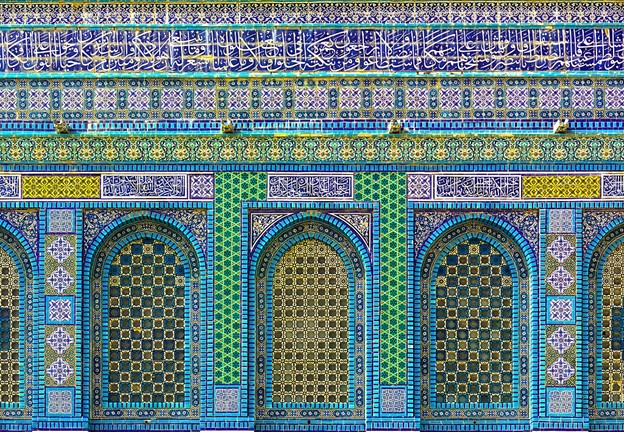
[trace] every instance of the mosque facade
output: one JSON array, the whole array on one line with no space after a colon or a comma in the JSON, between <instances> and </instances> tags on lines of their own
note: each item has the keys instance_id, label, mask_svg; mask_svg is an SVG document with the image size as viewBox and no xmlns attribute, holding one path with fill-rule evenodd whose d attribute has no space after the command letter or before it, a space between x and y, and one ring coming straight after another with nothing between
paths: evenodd
<instances>
[{"instance_id":1,"label":"mosque facade","mask_svg":"<svg viewBox=\"0 0 624 432\"><path fill-rule=\"evenodd\" d=\"M607 0L522 2L494 0L302 1L155 0L54 2L13 0L0 5L0 431L305 431L309 432L420 431L623 431L624 427L624 2Z\"/></svg>"}]
</instances>

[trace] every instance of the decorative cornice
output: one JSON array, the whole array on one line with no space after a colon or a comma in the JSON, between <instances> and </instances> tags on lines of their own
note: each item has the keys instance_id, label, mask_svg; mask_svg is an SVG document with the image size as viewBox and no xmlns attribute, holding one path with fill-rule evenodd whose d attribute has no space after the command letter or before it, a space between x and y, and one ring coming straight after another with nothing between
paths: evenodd
<instances>
[{"instance_id":1,"label":"decorative cornice","mask_svg":"<svg viewBox=\"0 0 624 432\"><path fill-rule=\"evenodd\" d=\"M363 164L445 164L472 163L499 164L588 162L615 163L624 162L624 138L605 135L477 135L473 134L417 135L308 135L288 136L266 135L199 135L128 136L78 135L64 136L0 137L0 163L17 164L131 163L168 163L221 164L246 163L274 165L278 163Z\"/></svg>"},{"instance_id":2,"label":"decorative cornice","mask_svg":"<svg viewBox=\"0 0 624 432\"><path fill-rule=\"evenodd\" d=\"M176 0L129 3L111 3L107 1L78 3L56 3L33 1L8 1L0 6L0 24L27 25L68 24L77 25L104 24L303 24L342 23L346 24L457 23L478 24L484 23L503 24L611 23L620 23L624 18L624 5L619 1L520 2L512 1L395 1L391 2L299 1L268 1L264 2L240 1L201 1Z\"/></svg>"}]
</instances>

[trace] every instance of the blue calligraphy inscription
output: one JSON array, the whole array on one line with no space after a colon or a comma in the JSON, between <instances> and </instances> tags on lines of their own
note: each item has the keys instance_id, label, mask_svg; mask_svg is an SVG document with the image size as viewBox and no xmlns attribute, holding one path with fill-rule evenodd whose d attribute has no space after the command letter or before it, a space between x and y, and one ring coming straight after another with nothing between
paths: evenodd
<instances>
[{"instance_id":1,"label":"blue calligraphy inscription","mask_svg":"<svg viewBox=\"0 0 624 432\"><path fill-rule=\"evenodd\" d=\"M7 72L83 71L102 72L116 71L157 72L230 72L325 71L338 72L361 71L468 71L622 70L624 66L624 28L598 29L410 29L276 29L254 30L126 30L102 29L1 31L0 36L0 70Z\"/></svg>"}]
</instances>

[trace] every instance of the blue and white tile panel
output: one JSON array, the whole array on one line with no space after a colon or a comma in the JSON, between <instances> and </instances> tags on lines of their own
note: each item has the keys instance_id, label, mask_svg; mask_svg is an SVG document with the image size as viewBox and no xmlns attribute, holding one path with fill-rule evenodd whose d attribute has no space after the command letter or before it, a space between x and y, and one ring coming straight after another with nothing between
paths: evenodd
<instances>
[{"instance_id":1,"label":"blue and white tile panel","mask_svg":"<svg viewBox=\"0 0 624 432\"><path fill-rule=\"evenodd\" d=\"M184 174L136 173L119 174L115 173L100 173L100 199L105 200L133 199L150 200L210 200L214 198L214 178L212 173L188 173ZM21 200L21 174L0 174L0 200ZM67 221L60 220L67 213L71 222L70 210L55 210L49 216L50 232L64 232L73 230L73 226L67 229Z\"/></svg>"},{"instance_id":2,"label":"blue and white tile panel","mask_svg":"<svg viewBox=\"0 0 624 432\"><path fill-rule=\"evenodd\" d=\"M523 176L535 176L537 173L514 173L510 172L503 174L484 173L470 174L444 173L416 173L407 175L407 200L422 201L434 200L438 201L451 200L483 200L510 201L523 200L522 189L522 182ZM601 195L599 199L606 200L618 200L624 198L624 173L582 173L566 172L565 175L599 175L601 179ZM569 211L565 211L560 215L556 212L550 223L561 225L558 232L571 232L573 214ZM558 175L563 175L560 173L539 172L539 176Z\"/></svg>"},{"instance_id":3,"label":"blue and white tile panel","mask_svg":"<svg viewBox=\"0 0 624 432\"><path fill-rule=\"evenodd\" d=\"M340 27L284 28L268 25L259 29L205 28L189 29L153 28L137 29L99 28L41 29L25 28L0 31L0 72L28 74L43 72L74 72L216 73L332 72L456 72L479 71L489 72L516 71L619 71L624 61L624 29L615 25L607 31L593 28L473 28L344 28Z\"/></svg>"},{"instance_id":4,"label":"blue and white tile panel","mask_svg":"<svg viewBox=\"0 0 624 432\"><path fill-rule=\"evenodd\" d=\"M267 200L320 200L322 201L353 200L354 194L354 180L352 174L332 174L310 173L306 174L268 174Z\"/></svg>"},{"instance_id":5,"label":"blue and white tile panel","mask_svg":"<svg viewBox=\"0 0 624 432\"><path fill-rule=\"evenodd\" d=\"M130 3L89 2L81 3L10 3L0 4L0 23L7 25L67 24L75 25L113 24L156 25L202 24L206 25L223 24L418 24L426 23L471 24L544 24L551 25L561 23L591 24L596 23L621 23L624 19L624 5L616 1L526 2L511 2L505 1L489 2L464 0L454 1L421 1L381 2L341 1L321 2L283 2L277 1L255 2L196 2L189 4L185 1Z\"/></svg>"}]
</instances>

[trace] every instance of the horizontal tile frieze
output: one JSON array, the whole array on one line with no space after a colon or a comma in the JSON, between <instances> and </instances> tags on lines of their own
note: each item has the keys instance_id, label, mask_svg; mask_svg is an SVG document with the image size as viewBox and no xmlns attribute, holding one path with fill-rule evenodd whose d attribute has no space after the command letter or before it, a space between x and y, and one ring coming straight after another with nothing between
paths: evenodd
<instances>
[{"instance_id":1,"label":"horizontal tile frieze","mask_svg":"<svg viewBox=\"0 0 624 432\"><path fill-rule=\"evenodd\" d=\"M9 174L0 174L0 200L16 200L20 201L31 200L61 200L65 199L80 200L126 200L130 199L151 200L210 200L214 198L214 179L211 173L174 174L148 173L92 173L84 174L30 173L21 175Z\"/></svg>"},{"instance_id":2,"label":"horizontal tile frieze","mask_svg":"<svg viewBox=\"0 0 624 432\"><path fill-rule=\"evenodd\" d=\"M0 24L119 24L229 24L276 23L280 24L329 23L349 24L372 23L390 24L403 23L471 23L519 24L588 23L620 23L624 17L624 5L614 1L527 2L488 1L482 2L469 1L367 2L323 1L281 1L263 2L239 1L235 2L213 1L198 2L182 0L128 3L90 2L80 3L53 3L32 0L28 2L14 1L0 5Z\"/></svg>"},{"instance_id":3,"label":"horizontal tile frieze","mask_svg":"<svg viewBox=\"0 0 624 432\"><path fill-rule=\"evenodd\" d=\"M616 135L585 134L505 135L445 134L430 135L388 134L336 135L328 134L243 136L234 134L208 135L115 136L70 134L41 137L23 136L0 136L0 163L14 164L41 163L60 164L77 163L102 164L125 163L212 163L219 164L248 163L270 165L290 163L389 164L408 164L433 163L442 165L462 163L557 164L573 162L610 164L624 162L624 139Z\"/></svg>"},{"instance_id":4,"label":"horizontal tile frieze","mask_svg":"<svg viewBox=\"0 0 624 432\"><path fill-rule=\"evenodd\" d=\"M414 201L484 201L559 200L621 200L624 196L624 173L550 173L546 172L534 173L486 173L464 174L438 172L440 173L416 173L407 175L407 199Z\"/></svg>"},{"instance_id":5,"label":"horizontal tile frieze","mask_svg":"<svg viewBox=\"0 0 624 432\"><path fill-rule=\"evenodd\" d=\"M53 130L50 120L67 122L77 132L112 130L194 129L201 128L219 130L221 121L232 120L241 131L264 129L332 128L328 122L340 121L339 129L344 130L348 123L399 120L405 122L419 121L408 125L412 131L429 128L421 122L465 124L466 129L471 129L470 123L500 121L520 123L500 125L506 129L536 128L535 121L552 121L562 117L579 123L571 128L582 127L581 123L594 121L607 122L596 127L606 130L608 122L624 120L624 78L603 76L555 77L512 77L499 74L479 77L349 77L337 75L325 78L205 78L201 79L179 78L162 79L146 78L117 79L111 78L24 79L6 78L0 80L0 130ZM370 125L361 123L353 126L357 129L370 129ZM497 127L493 123L480 127L490 130ZM536 127L549 129L551 125Z\"/></svg>"},{"instance_id":6,"label":"horizontal tile frieze","mask_svg":"<svg viewBox=\"0 0 624 432\"><path fill-rule=\"evenodd\" d=\"M363 28L351 29L337 28L301 28L246 30L225 29L171 30L72 29L28 30L0 30L0 71L25 73L42 72L203 72L248 72L271 73L286 71L297 72L399 71L427 72L438 71L453 72L476 71L614 71L621 70L624 63L624 28L602 29L587 28L479 29L390 29Z\"/></svg>"}]
</instances>

